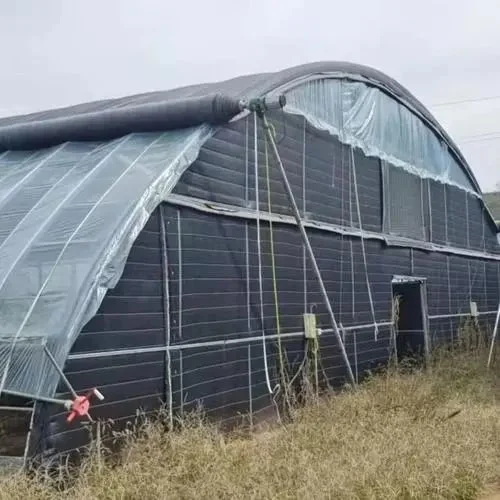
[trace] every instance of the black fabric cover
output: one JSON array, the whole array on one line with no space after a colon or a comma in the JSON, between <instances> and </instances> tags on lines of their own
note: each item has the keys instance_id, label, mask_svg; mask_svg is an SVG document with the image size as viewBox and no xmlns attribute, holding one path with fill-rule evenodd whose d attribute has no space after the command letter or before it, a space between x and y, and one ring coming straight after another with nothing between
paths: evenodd
<instances>
[{"instance_id":1,"label":"black fabric cover","mask_svg":"<svg viewBox=\"0 0 500 500\"><path fill-rule=\"evenodd\" d=\"M207 123L214 124L227 122L239 112L239 102L229 97L217 94L196 98L190 98L152 103L137 104L125 107L113 107L103 110L71 115L53 116L49 114L41 120L29 119L2 126L0 120L0 151L9 150L26 150L46 148L69 141L102 141L111 140L131 133L150 132L183 128Z\"/></svg>"}]
</instances>

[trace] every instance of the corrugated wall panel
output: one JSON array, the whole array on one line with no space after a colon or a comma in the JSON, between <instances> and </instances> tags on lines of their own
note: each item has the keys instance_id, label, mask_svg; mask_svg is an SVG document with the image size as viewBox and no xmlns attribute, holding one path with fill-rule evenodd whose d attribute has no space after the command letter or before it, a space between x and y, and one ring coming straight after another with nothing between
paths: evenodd
<instances>
[{"instance_id":1,"label":"corrugated wall panel","mask_svg":"<svg viewBox=\"0 0 500 500\"><path fill-rule=\"evenodd\" d=\"M477 250L484 250L485 246L485 231L484 233L485 217L484 208L481 201L477 199L478 198L469 194L467 203L468 209L469 242L470 248Z\"/></svg>"},{"instance_id":2,"label":"corrugated wall panel","mask_svg":"<svg viewBox=\"0 0 500 500\"><path fill-rule=\"evenodd\" d=\"M499 306L500 296L500 281L499 264L495 262L486 262L486 285L487 302L486 307L488 311L493 311L497 310Z\"/></svg>"},{"instance_id":3,"label":"corrugated wall panel","mask_svg":"<svg viewBox=\"0 0 500 500\"><path fill-rule=\"evenodd\" d=\"M211 201L231 204L241 206L245 196L245 180L247 175L246 170L248 164L247 157L247 145L249 138L247 127L251 126L249 120L245 118L218 130L214 137L209 140L200 151L198 158L193 164L183 175L174 189L174 193L186 195Z\"/></svg>"},{"instance_id":4,"label":"corrugated wall panel","mask_svg":"<svg viewBox=\"0 0 500 500\"><path fill-rule=\"evenodd\" d=\"M470 269L471 297L472 301L476 302L480 311L487 311L487 295L486 297L487 290L486 286L485 261L476 259L470 261Z\"/></svg>"},{"instance_id":5,"label":"corrugated wall panel","mask_svg":"<svg viewBox=\"0 0 500 500\"><path fill-rule=\"evenodd\" d=\"M468 218L467 209L467 193L464 191L454 186L446 185L446 209L448 233L448 240L450 245L460 248L468 248L468 237L467 233L468 229L467 218Z\"/></svg>"},{"instance_id":6,"label":"corrugated wall panel","mask_svg":"<svg viewBox=\"0 0 500 500\"><path fill-rule=\"evenodd\" d=\"M450 285L450 314L461 314L470 311L470 304L472 291L469 273L470 263L468 259L456 256L450 256L449 259Z\"/></svg>"},{"instance_id":7,"label":"corrugated wall panel","mask_svg":"<svg viewBox=\"0 0 500 500\"><path fill-rule=\"evenodd\" d=\"M431 223L431 227L432 241L439 244L446 245L448 237L447 234L446 220L447 220L445 187L443 184L433 180L429 180L428 184L429 188Z\"/></svg>"},{"instance_id":8,"label":"corrugated wall panel","mask_svg":"<svg viewBox=\"0 0 500 500\"><path fill-rule=\"evenodd\" d=\"M358 197L361 215L361 221L364 229L378 232L382 232L382 187L380 159L373 157L368 157L363 154L361 150L355 148L353 156L356 170L356 177L358 188ZM356 213L357 209L355 196L352 196L351 210ZM354 184L354 176L352 175L352 181ZM357 221L357 216L354 216L354 220Z\"/></svg>"},{"instance_id":9,"label":"corrugated wall panel","mask_svg":"<svg viewBox=\"0 0 500 500\"><path fill-rule=\"evenodd\" d=\"M445 314L449 312L448 274L447 269L447 256L442 254L429 253L421 251L414 250L414 274L419 277L423 277L427 278L428 284L428 293L429 311L431 315Z\"/></svg>"}]
</instances>

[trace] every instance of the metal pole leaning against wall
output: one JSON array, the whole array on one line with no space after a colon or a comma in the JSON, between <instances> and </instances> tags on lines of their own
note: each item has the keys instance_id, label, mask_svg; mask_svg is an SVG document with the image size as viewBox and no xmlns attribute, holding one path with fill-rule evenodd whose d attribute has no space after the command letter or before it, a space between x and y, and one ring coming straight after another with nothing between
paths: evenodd
<instances>
[{"instance_id":1,"label":"metal pole leaning against wall","mask_svg":"<svg viewBox=\"0 0 500 500\"><path fill-rule=\"evenodd\" d=\"M495 324L492 336L490 349L487 364L487 368L489 368L491 364L492 361L494 348L496 339L498 332L500 321L500 303L499 303Z\"/></svg>"},{"instance_id":2,"label":"metal pole leaning against wall","mask_svg":"<svg viewBox=\"0 0 500 500\"><path fill-rule=\"evenodd\" d=\"M347 371L350 382L355 388L356 384L354 375L352 371L343 340L323 281L321 273L316 260L315 255L310 243L309 238L302 222L298 208L282 162L280 154L275 141L273 132L265 114L269 106L264 99L258 99L247 103L243 103L243 107L257 113L262 120L266 135L272 147L272 151L279 169L283 185L285 190L304 244L314 270L331 322ZM277 105L281 108L284 106L285 102L284 96L279 96Z\"/></svg>"}]
</instances>

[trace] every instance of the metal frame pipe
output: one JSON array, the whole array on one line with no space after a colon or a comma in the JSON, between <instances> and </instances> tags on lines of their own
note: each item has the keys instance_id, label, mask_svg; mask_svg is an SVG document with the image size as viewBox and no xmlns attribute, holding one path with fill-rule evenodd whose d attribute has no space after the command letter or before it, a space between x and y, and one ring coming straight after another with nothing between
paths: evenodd
<instances>
[{"instance_id":1,"label":"metal frame pipe","mask_svg":"<svg viewBox=\"0 0 500 500\"><path fill-rule=\"evenodd\" d=\"M18 391L4 389L1 394L4 394L24 398L26 399L54 404L61 405L67 408L71 406L72 402L71 400L67 400L42 396L39 396L31 394Z\"/></svg>"},{"instance_id":2,"label":"metal frame pipe","mask_svg":"<svg viewBox=\"0 0 500 500\"><path fill-rule=\"evenodd\" d=\"M68 358L70 360L93 359L118 356L127 356L132 355L161 353L168 349L164 346L154 346L132 349L124 349L118 350L71 354ZM167 348L171 351L181 351L203 347L223 347L260 341L263 338L259 335L225 340L221 340L171 345ZM355 331L373 328L375 324L371 323L369 324L363 324L344 327L344 331ZM304 336L304 331L284 333L280 334L281 339L300 337ZM377 327L393 326L391 321L377 323ZM266 335L266 340L275 340L278 336L275 334ZM321 329L322 333L332 333L333 329Z\"/></svg>"},{"instance_id":3,"label":"metal frame pipe","mask_svg":"<svg viewBox=\"0 0 500 500\"><path fill-rule=\"evenodd\" d=\"M432 315L428 316L428 319L432 320L439 319L445 319L463 317L470 317L473 315L469 312L467 313L456 313L450 314L436 315ZM497 311L484 311L482 312L478 312L477 315L480 316L493 315L497 313Z\"/></svg>"}]
</instances>

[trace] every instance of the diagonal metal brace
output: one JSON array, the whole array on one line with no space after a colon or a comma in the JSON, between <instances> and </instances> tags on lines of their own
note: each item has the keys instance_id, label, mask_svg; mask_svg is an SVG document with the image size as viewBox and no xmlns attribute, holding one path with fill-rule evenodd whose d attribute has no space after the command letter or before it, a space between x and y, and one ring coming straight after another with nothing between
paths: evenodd
<instances>
[{"instance_id":1,"label":"diagonal metal brace","mask_svg":"<svg viewBox=\"0 0 500 500\"><path fill-rule=\"evenodd\" d=\"M62 380L69 390L75 400L78 396L78 395L69 381L61 368L48 348L47 345L44 345L44 350L47 356L54 367L58 373Z\"/></svg>"},{"instance_id":2,"label":"diagonal metal brace","mask_svg":"<svg viewBox=\"0 0 500 500\"><path fill-rule=\"evenodd\" d=\"M345 347L324 283L316 258L305 229L290 185L285 170L280 154L275 141L271 125L269 123L265 114L265 102L262 104L255 103L254 110L262 120L266 135L271 144L273 153L277 163L285 190L304 244L313 267L330 319L347 371L351 384L355 387L356 383Z\"/></svg>"}]
</instances>

